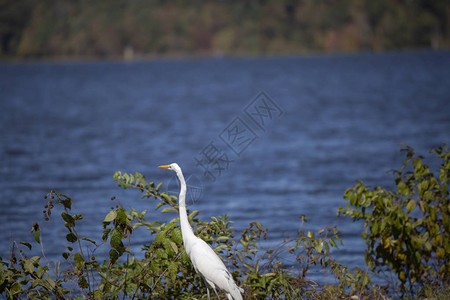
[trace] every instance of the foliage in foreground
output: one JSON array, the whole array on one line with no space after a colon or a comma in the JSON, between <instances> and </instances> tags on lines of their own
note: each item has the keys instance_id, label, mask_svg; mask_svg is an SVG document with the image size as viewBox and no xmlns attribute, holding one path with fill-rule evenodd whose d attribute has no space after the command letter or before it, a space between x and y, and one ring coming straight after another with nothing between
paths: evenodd
<instances>
[{"instance_id":1,"label":"foliage in foreground","mask_svg":"<svg viewBox=\"0 0 450 300\"><path fill-rule=\"evenodd\" d=\"M352 188L346 190L344 198L349 202L346 209L340 208L339 213L351 217L355 220L364 220L365 231L361 235L366 240L367 248L365 259L367 264L371 270L378 272L389 270L395 273L400 281L399 290L413 292L422 286L436 285L438 287L448 286L450 282L450 199L449 195L450 171L450 153L447 146L431 150L436 156L440 163L438 176L433 174L430 167L424 163L424 157L415 154L411 147L405 146L406 157L400 170L394 170L396 190L391 191L378 187L371 189L360 182Z\"/></svg>"},{"instance_id":2,"label":"foliage in foreground","mask_svg":"<svg viewBox=\"0 0 450 300\"><path fill-rule=\"evenodd\" d=\"M9 261L0 260L0 292L10 299L25 295L29 298L47 299L52 298L60 299L73 298L113 299L117 298L140 299L148 298L165 299L172 297L182 299L206 298L204 281L196 274L184 249L177 216L167 223L152 222L145 219L146 211L125 210L120 203L106 215L102 225L102 241L98 241L80 236L76 225L84 216L72 213L72 199L52 190L47 196L45 219L49 219L54 208L59 204L62 208L61 217L67 230L67 246L62 255L65 261L52 265L46 261L44 251L41 256L28 257L25 249L33 246L28 242L14 243L13 250ZM267 232L259 223L253 222L239 234L235 232L227 216L211 217L208 222L197 218L199 211L188 212L190 221L197 235L211 245L229 267L238 284L245 289L244 299L284 298L289 299L318 296L320 291L325 299L334 294L345 294L345 288L352 292L364 292L371 280L368 275L358 270L352 272L329 256L330 248L337 247L337 242L341 242L336 228L328 228L315 232L299 230L296 238L284 241L276 247L264 251L258 248L258 241L266 238ZM176 197L160 192L161 184L148 183L140 173L124 174L117 172L114 177L120 187L141 190L143 199L154 201L155 209L161 213L178 216L178 206ZM153 241L144 247L145 259L137 259L130 249L131 238L138 227L148 229ZM314 265L324 268L335 275L340 285L324 287L306 278L309 270ZM32 231L36 242L44 249L40 237L43 229L35 222ZM107 248L108 257L102 261L99 257L91 255L100 247ZM282 261L291 261L290 267L286 266ZM307 222L302 215L301 223ZM68 266L62 271L62 265Z\"/></svg>"},{"instance_id":3,"label":"foliage in foreground","mask_svg":"<svg viewBox=\"0 0 450 300\"><path fill-rule=\"evenodd\" d=\"M146 211L125 210L120 203L107 214L102 225L102 239L98 241L80 236L76 226L84 217L72 212L72 199L53 190L45 197L48 201L45 207L45 220L49 219L56 206L61 207L61 214L67 233L66 237L67 243L66 250L62 253L63 261L52 264L47 261L41 237L42 227L37 223L33 223L32 234L42 250L42 256L27 257L32 245L26 242L14 242L9 260L0 259L0 293L9 299L27 298L44 299L86 298L93 299L168 299L206 299L205 283L195 272L183 247L181 233L178 223L178 206L176 197L160 191L162 184L148 183L140 173L126 174L117 171L114 177L120 187L140 190L145 201L154 201L155 210L163 214L172 214L173 218L166 223L145 220ZM350 202L346 209L340 208L339 212L352 218L365 220L365 231L362 235L368 246L366 261L372 270L380 271L386 268L397 274L401 283L400 290L413 289L416 284L422 287L420 294L427 298L444 299L450 292L448 288L449 268L449 211L448 184L450 168L448 148L439 148L434 151L443 161L437 178L430 169L408 146L406 159L401 171L395 171L397 191L388 191L380 188L370 189L360 183L345 192L345 199ZM306 219L301 215L301 225L297 237L284 241L276 247L266 250L259 248L259 241L266 238L267 232L259 223L253 222L241 232L236 232L227 216L211 217L208 221L200 220L198 211L188 212L190 221L196 234L209 243L225 261L239 286L245 288L244 299L298 299L303 298L326 299L340 299L357 294L360 298L386 299L379 287L371 284L371 278L367 273L357 268L351 271L330 256L330 250L341 243L337 229L327 227L317 232L303 231L302 226ZM130 249L131 239L138 227L148 230L152 242L142 248L146 256L140 260ZM308 272L318 268L336 278L332 285L322 285L308 279ZM99 247L107 254L104 259L93 255ZM437 288L447 288L440 295ZM407 169L411 161L414 168Z\"/></svg>"}]
</instances>

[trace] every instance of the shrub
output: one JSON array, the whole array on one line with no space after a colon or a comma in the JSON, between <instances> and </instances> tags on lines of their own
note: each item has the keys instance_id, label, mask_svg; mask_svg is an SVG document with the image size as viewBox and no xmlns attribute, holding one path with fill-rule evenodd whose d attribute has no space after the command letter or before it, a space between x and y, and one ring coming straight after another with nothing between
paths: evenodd
<instances>
[{"instance_id":1,"label":"shrub","mask_svg":"<svg viewBox=\"0 0 450 300\"><path fill-rule=\"evenodd\" d=\"M440 163L438 175L432 173L430 167L424 163L424 157L416 155L411 147L406 146L402 151L406 152L406 157L400 170L394 170L396 190L389 190L379 187L371 188L364 185L362 180L352 188L346 189L344 199L350 202L346 208L339 208L338 213L342 215L349 216L355 220L364 220L365 231L361 235L366 240L367 248L365 259L371 270L378 272L388 269L394 272L400 281L399 290L403 292L413 292L421 286L436 283L441 287L448 285L450 277L450 204L448 191L450 175L450 153L447 146L437 148L430 151Z\"/></svg>"},{"instance_id":2,"label":"shrub","mask_svg":"<svg viewBox=\"0 0 450 300\"><path fill-rule=\"evenodd\" d=\"M13 244L10 261L0 260L0 292L9 299L23 297L41 299L87 298L94 299L163 299L172 298L181 299L206 298L204 282L194 269L184 249L177 216L178 208L177 198L160 191L162 184L148 183L140 173L126 174L117 171L114 177L120 187L140 190L145 201L153 199L156 210L164 214L174 214L173 218L166 223L145 220L146 211L127 210L119 203L105 216L102 226L102 238L99 242L79 235L76 224L84 219L82 215L72 213L72 199L53 190L46 196L45 219L49 220L56 205L62 206L61 218L67 231L66 240L66 250L62 253L63 263L56 262L54 266L46 260L40 235L43 229L38 223L34 224L32 234L42 250L42 256L27 257L27 248L31 250L32 244L25 242ZM340 242L337 229L328 227L317 232L299 230L297 237L285 240L276 247L266 250L259 249L259 241L266 238L267 232L258 222L252 222L241 233L236 233L226 215L203 221L198 218L199 211L187 212L195 233L211 245L229 267L237 283L245 289L244 299L298 299L302 297L320 298L320 292L324 290L327 298L332 294L346 294L346 287L356 292L363 292L371 279L363 272L353 273L330 257L329 250ZM322 287L317 283L307 279L308 272L313 265L325 268L334 273L339 283L338 288ZM130 249L131 238L137 227L148 229L152 241L143 247L145 259L137 259ZM100 246L109 254L102 258L93 255ZM293 263L288 267L283 262L287 259ZM307 221L302 215L301 224Z\"/></svg>"}]
</instances>

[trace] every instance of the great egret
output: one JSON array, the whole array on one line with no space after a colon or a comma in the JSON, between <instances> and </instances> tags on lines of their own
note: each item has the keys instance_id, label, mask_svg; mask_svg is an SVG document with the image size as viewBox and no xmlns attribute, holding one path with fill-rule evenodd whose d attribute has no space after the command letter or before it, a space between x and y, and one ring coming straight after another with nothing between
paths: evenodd
<instances>
[{"instance_id":1,"label":"great egret","mask_svg":"<svg viewBox=\"0 0 450 300\"><path fill-rule=\"evenodd\" d=\"M179 208L180 222L183 242L186 252L190 258L196 272L200 274L213 289L220 300L216 288L225 292L228 299L231 300L243 300L241 293L244 290L239 287L235 283L232 276L222 261L207 243L194 235L193 230L189 223L187 214L185 201L186 191L186 183L181 168L175 163L168 165L158 166L161 168L171 170L175 172L180 182L181 187L179 197ZM208 287L207 288L208 299L210 299L210 295Z\"/></svg>"}]
</instances>

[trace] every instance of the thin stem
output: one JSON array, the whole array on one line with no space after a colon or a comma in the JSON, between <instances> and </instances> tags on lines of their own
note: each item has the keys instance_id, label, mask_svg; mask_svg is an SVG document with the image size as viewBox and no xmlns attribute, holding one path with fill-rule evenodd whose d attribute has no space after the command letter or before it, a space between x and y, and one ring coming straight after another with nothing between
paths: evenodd
<instances>
[{"instance_id":1,"label":"thin stem","mask_svg":"<svg viewBox=\"0 0 450 300\"><path fill-rule=\"evenodd\" d=\"M81 255L84 261L86 262L86 258L83 251L80 238L75 228L72 228L72 229L74 233L77 238L77 242L79 246ZM91 289L91 285L90 276L93 276L92 272L90 272L87 268L85 263L83 266L87 273L87 277L89 289L89 293L92 293ZM66 213L69 213L67 209L65 208L64 208Z\"/></svg>"}]
</instances>

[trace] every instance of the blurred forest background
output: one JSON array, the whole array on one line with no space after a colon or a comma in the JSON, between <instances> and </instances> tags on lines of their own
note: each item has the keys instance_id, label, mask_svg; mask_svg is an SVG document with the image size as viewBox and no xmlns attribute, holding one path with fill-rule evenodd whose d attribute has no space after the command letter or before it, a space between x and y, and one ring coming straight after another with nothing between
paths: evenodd
<instances>
[{"instance_id":1,"label":"blurred forest background","mask_svg":"<svg viewBox=\"0 0 450 300\"><path fill-rule=\"evenodd\" d=\"M216 1L194 0L189 1L137 0L41 0L0 0L0 58L102 58L205 55L209 56L293 54L317 52L348 52L419 48L448 49L450 45L450 0L253 0L230 0Z\"/></svg>"}]
</instances>

